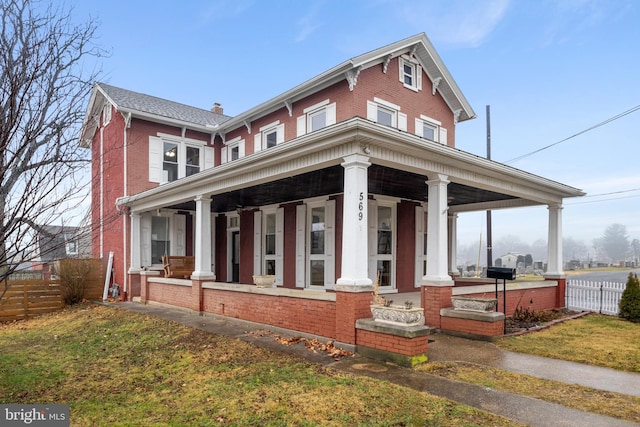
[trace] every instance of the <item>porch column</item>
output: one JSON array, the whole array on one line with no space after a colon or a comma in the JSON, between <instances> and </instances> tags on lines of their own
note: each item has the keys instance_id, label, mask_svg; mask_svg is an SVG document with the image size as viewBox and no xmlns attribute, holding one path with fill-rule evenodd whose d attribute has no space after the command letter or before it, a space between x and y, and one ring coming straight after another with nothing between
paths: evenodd
<instances>
[{"instance_id":1,"label":"porch column","mask_svg":"<svg viewBox=\"0 0 640 427\"><path fill-rule=\"evenodd\" d=\"M564 273L562 263L562 208L561 204L551 204L548 206L549 214L548 242L548 264L545 278L564 278Z\"/></svg>"},{"instance_id":2,"label":"porch column","mask_svg":"<svg viewBox=\"0 0 640 427\"><path fill-rule=\"evenodd\" d=\"M427 274L423 278L423 284L426 282L451 282L451 278L448 273L448 254L447 244L448 238L447 227L448 223L447 188L449 183L447 175L437 174L435 179L430 180L426 182L428 186L428 222L427 227L428 231L427 238Z\"/></svg>"},{"instance_id":3,"label":"porch column","mask_svg":"<svg viewBox=\"0 0 640 427\"><path fill-rule=\"evenodd\" d=\"M459 272L457 268L457 225L458 213L449 213L448 220L448 240L449 254L448 258L449 264L449 273L452 277L459 276Z\"/></svg>"},{"instance_id":4,"label":"porch column","mask_svg":"<svg viewBox=\"0 0 640 427\"><path fill-rule=\"evenodd\" d=\"M125 288L121 290L121 296L122 300L129 300L135 296L141 296L141 279L140 275L142 270L141 253L141 214L130 212L130 224L129 259L129 267L127 271L127 280L125 284Z\"/></svg>"},{"instance_id":5,"label":"porch column","mask_svg":"<svg viewBox=\"0 0 640 427\"><path fill-rule=\"evenodd\" d=\"M372 300L373 282L368 276L368 168L371 164L368 157L361 154L352 154L344 158L344 190L343 213L342 242L342 258L341 275L335 287L336 299L336 340L341 343L356 344L356 323L358 319L371 317L370 305Z\"/></svg>"},{"instance_id":6,"label":"porch column","mask_svg":"<svg viewBox=\"0 0 640 427\"><path fill-rule=\"evenodd\" d=\"M141 214L132 212L130 215L131 222L130 223L130 263L128 273L131 274L138 274L141 270L141 244L140 240L141 236Z\"/></svg>"},{"instance_id":7,"label":"porch column","mask_svg":"<svg viewBox=\"0 0 640 427\"><path fill-rule=\"evenodd\" d=\"M195 270L191 276L192 280L215 280L215 276L211 269L211 202L211 198L203 195L198 195L195 199L196 204L195 227Z\"/></svg>"},{"instance_id":8,"label":"porch column","mask_svg":"<svg viewBox=\"0 0 640 427\"><path fill-rule=\"evenodd\" d=\"M346 156L342 165L345 169L344 178L343 224L342 243L342 268L341 275L336 284L353 286L372 285L372 281L368 276L368 187L367 174L369 165L368 157L360 154Z\"/></svg>"},{"instance_id":9,"label":"porch column","mask_svg":"<svg viewBox=\"0 0 640 427\"><path fill-rule=\"evenodd\" d=\"M440 329L441 325L440 309L452 307L451 296L454 283L448 272L449 265L448 260L449 254L447 246L449 236L447 231L448 219L447 192L448 175L436 174L434 178L426 182L428 186L427 253L427 274L422 278L421 295L421 304L424 310L426 325Z\"/></svg>"}]
</instances>

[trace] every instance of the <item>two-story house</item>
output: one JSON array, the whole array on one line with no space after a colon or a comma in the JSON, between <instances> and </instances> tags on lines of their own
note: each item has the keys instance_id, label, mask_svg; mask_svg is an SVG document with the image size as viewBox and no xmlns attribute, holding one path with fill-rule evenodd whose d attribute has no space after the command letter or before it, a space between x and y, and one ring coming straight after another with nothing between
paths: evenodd
<instances>
[{"instance_id":1,"label":"two-story house","mask_svg":"<svg viewBox=\"0 0 640 427\"><path fill-rule=\"evenodd\" d=\"M127 299L135 297L247 318L233 302L212 296L214 290L241 291L253 283L252 275L275 275L278 295L294 295L293 291L303 290L323 301L336 301L335 293L368 291L377 279L382 293L419 292L423 286L449 287L454 285L457 213L547 204L549 211L549 278L562 279L561 246L561 211L563 198L584 195L580 190L454 148L456 126L476 115L427 37L422 33L348 60L235 117L225 116L217 103L210 112L97 82L89 103L81 143L92 148L93 182L92 208L94 257L103 257L113 251L117 282L124 283ZM195 267L190 281L151 280L152 272L162 270L162 255L186 255L195 257ZM306 325L297 329L339 338L340 320L334 320L318 330ZM284 319L271 324L290 325ZM185 294L180 286L193 286Z\"/></svg>"}]
</instances>

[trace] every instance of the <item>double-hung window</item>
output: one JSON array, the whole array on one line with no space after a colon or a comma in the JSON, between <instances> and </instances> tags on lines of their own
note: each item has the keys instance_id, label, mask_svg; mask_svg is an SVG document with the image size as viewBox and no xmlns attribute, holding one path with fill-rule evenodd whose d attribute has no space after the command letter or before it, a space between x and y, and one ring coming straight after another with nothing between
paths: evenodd
<instances>
[{"instance_id":1,"label":"double-hung window","mask_svg":"<svg viewBox=\"0 0 640 427\"><path fill-rule=\"evenodd\" d=\"M284 208L278 207L266 207L259 211L254 212L254 275L276 275L276 285L282 285L284 276L284 269L283 265L284 255Z\"/></svg>"},{"instance_id":2,"label":"double-hung window","mask_svg":"<svg viewBox=\"0 0 640 427\"><path fill-rule=\"evenodd\" d=\"M402 113L400 106L379 98L375 97L373 101L367 101L367 118L370 120L383 125L393 127L405 131L407 130L407 118L406 114Z\"/></svg>"},{"instance_id":3,"label":"double-hung window","mask_svg":"<svg viewBox=\"0 0 640 427\"><path fill-rule=\"evenodd\" d=\"M417 61L407 56L401 56L399 59L399 79L403 84L404 87L415 91L420 91L422 88L422 68Z\"/></svg>"},{"instance_id":4,"label":"double-hung window","mask_svg":"<svg viewBox=\"0 0 640 427\"><path fill-rule=\"evenodd\" d=\"M297 117L297 137L318 130L336 123L336 103L330 103L330 99L326 99L326 100L308 107L303 110L304 115Z\"/></svg>"},{"instance_id":5,"label":"double-hung window","mask_svg":"<svg viewBox=\"0 0 640 427\"><path fill-rule=\"evenodd\" d=\"M205 141L183 138L172 135L158 134L158 136L149 136L149 182L165 183L174 181L181 178L193 175L208 167L213 167L214 161L214 151L213 147L206 146Z\"/></svg>"},{"instance_id":6,"label":"double-hung window","mask_svg":"<svg viewBox=\"0 0 640 427\"><path fill-rule=\"evenodd\" d=\"M222 163L229 162L244 157L245 153L245 140L240 137L236 137L231 140L227 141L222 149L221 159Z\"/></svg>"},{"instance_id":7,"label":"double-hung window","mask_svg":"<svg viewBox=\"0 0 640 427\"><path fill-rule=\"evenodd\" d=\"M279 120L261 127L254 137L254 152L256 152L274 147L278 144L284 142L284 126Z\"/></svg>"},{"instance_id":8,"label":"double-hung window","mask_svg":"<svg viewBox=\"0 0 640 427\"><path fill-rule=\"evenodd\" d=\"M447 130L441 126L441 122L432 118L420 114L420 117L415 119L415 134L421 137L432 141L439 142L445 145L447 144Z\"/></svg>"}]
</instances>

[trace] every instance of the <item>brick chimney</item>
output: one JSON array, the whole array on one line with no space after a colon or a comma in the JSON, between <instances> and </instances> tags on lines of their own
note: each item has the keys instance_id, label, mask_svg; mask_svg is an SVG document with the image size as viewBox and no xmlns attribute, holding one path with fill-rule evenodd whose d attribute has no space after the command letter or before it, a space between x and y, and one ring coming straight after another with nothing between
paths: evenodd
<instances>
[{"instance_id":1,"label":"brick chimney","mask_svg":"<svg viewBox=\"0 0 640 427\"><path fill-rule=\"evenodd\" d=\"M211 112L222 115L223 113L223 108L222 108L220 103L216 102L215 102L211 110Z\"/></svg>"}]
</instances>

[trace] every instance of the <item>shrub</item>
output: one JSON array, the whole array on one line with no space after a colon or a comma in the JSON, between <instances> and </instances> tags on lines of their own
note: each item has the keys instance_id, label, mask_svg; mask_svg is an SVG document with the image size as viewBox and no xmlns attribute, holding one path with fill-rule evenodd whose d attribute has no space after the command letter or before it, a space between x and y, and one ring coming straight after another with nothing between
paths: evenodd
<instances>
[{"instance_id":1,"label":"shrub","mask_svg":"<svg viewBox=\"0 0 640 427\"><path fill-rule=\"evenodd\" d=\"M625 289L622 295L619 305L619 317L636 323L640 323L640 283L637 274L629 273L629 274Z\"/></svg>"},{"instance_id":2,"label":"shrub","mask_svg":"<svg viewBox=\"0 0 640 427\"><path fill-rule=\"evenodd\" d=\"M92 268L91 260L87 259L67 259L58 261L55 269L61 285L61 291L64 302L68 305L72 305L83 301L85 294L87 284L87 280Z\"/></svg>"}]
</instances>

